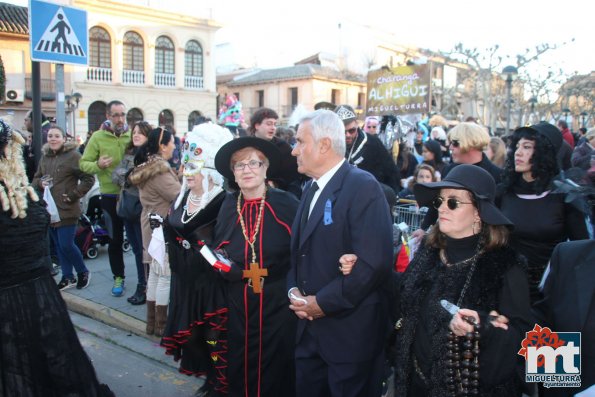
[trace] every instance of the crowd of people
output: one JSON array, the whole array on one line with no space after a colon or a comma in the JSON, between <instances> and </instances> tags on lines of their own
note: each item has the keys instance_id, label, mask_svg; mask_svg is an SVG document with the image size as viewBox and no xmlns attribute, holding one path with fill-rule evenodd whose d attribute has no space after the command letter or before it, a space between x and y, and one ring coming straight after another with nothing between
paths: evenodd
<instances>
[{"instance_id":1,"label":"crowd of people","mask_svg":"<svg viewBox=\"0 0 595 397\"><path fill-rule=\"evenodd\" d=\"M586 278L593 275L592 204L588 190L595 180L595 129L588 130L576 143L571 132L545 122L519 128L504 139L493 137L475 121L463 122L449 129L440 116L431 120L427 135L415 128L412 141L397 140L390 148L381 138L388 121L369 116L361 126L354 109L347 105L307 113L293 128L278 128L279 117L273 109L261 108L253 114L244 137L204 118L179 141L170 126L155 127L144 121L127 126L125 104L116 100L108 103L106 120L85 144L82 155L59 127L48 125L39 164L29 184L25 170L31 156L22 154L20 135L0 121L0 173L2 276L0 282L1 344L0 391L8 395L111 395L108 387L98 383L92 366L81 347L57 290L88 287L92 277L73 239L82 199L97 179L101 195L101 207L110 239L108 250L115 298L126 294L126 275L122 245L125 230L134 254L138 283L128 303L146 306L146 334L159 336L166 353L179 363L180 372L205 379L198 396L380 396L386 394L390 375L394 374L395 396L434 396L457 395L516 396L533 391L522 375L521 341L536 322L555 331L583 331L583 383L573 393L592 387L594 381L595 283L583 284L580 297L568 297L574 284L562 277L571 265L561 253L573 239L586 254L575 258ZM401 198L429 208L420 229L413 233L420 246L404 272L396 272L392 209ZM47 257L53 244L63 273L57 285L52 281ZM575 170L564 166L559 153L568 145L574 148L569 161ZM35 358L43 354L57 354L60 367ZM43 294L47 301L25 300L28 294ZM29 325L26 334L14 331L23 324ZM556 388L540 392L558 396ZM28 255L13 255L18 246Z\"/></svg>"}]
</instances>

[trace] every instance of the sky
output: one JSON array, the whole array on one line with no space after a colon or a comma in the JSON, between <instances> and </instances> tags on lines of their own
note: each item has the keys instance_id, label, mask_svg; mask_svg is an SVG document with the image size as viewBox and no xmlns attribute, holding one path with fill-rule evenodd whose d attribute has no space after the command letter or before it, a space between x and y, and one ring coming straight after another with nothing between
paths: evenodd
<instances>
[{"instance_id":1,"label":"sky","mask_svg":"<svg viewBox=\"0 0 595 397\"><path fill-rule=\"evenodd\" d=\"M562 69L568 74L575 72L586 74L595 70L595 37L592 26L592 8L583 0L503 0L493 1L449 0L397 1L383 0L344 1L302 0L298 1L276 0L226 0L123 0L122 2L149 6L182 13L188 12L197 17L211 17L224 26L216 34L216 44L223 45L228 50L216 54L226 55L225 59L215 59L217 65L230 62L247 67L273 68L286 66L321 51L333 54L345 53L347 48L357 48L347 56L362 58L376 36L400 45L408 45L438 51L448 51L461 41L465 47L482 50L497 44L501 47L500 55L513 57L505 64L514 64L514 56L543 43L555 44L570 43L541 57L538 63ZM28 5L28 0L3 0L10 3Z\"/></svg>"}]
</instances>

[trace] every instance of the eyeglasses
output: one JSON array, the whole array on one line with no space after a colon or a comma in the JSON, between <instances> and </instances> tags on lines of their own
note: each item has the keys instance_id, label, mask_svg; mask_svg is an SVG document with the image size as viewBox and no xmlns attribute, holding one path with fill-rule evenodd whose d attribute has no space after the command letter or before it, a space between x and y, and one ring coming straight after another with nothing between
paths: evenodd
<instances>
[{"instance_id":1,"label":"eyeglasses","mask_svg":"<svg viewBox=\"0 0 595 397\"><path fill-rule=\"evenodd\" d=\"M357 127L355 127L345 130L346 133L352 135L350 134L354 134L356 133L358 129Z\"/></svg>"},{"instance_id":2,"label":"eyeglasses","mask_svg":"<svg viewBox=\"0 0 595 397\"><path fill-rule=\"evenodd\" d=\"M460 205L465 204L474 204L471 202L462 202L457 199L453 198L448 198L447 200L446 198L447 207L451 210L456 210ZM438 210L442 205L445 200L442 196L437 196L432 202L433 207Z\"/></svg>"},{"instance_id":3,"label":"eyeglasses","mask_svg":"<svg viewBox=\"0 0 595 397\"><path fill-rule=\"evenodd\" d=\"M246 163L235 163L232 168L235 171L243 171L247 165L249 169L254 170L260 168L264 163L265 162L254 160L252 160Z\"/></svg>"},{"instance_id":4,"label":"eyeglasses","mask_svg":"<svg viewBox=\"0 0 595 397\"><path fill-rule=\"evenodd\" d=\"M452 140L451 143L452 146L455 147L460 147L460 142L457 140Z\"/></svg>"}]
</instances>

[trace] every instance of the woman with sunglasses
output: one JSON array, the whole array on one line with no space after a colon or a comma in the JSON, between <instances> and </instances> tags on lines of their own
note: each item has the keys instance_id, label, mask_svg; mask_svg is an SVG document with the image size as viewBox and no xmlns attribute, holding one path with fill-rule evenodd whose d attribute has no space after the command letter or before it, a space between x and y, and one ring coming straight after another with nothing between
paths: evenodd
<instances>
[{"instance_id":1,"label":"woman with sunglasses","mask_svg":"<svg viewBox=\"0 0 595 397\"><path fill-rule=\"evenodd\" d=\"M132 138L125 151L123 158L121 162L112 173L112 181L124 191L125 189L128 199L139 201L139 192L137 187L133 185L128 181L128 177L134 168L134 158L139 148L146 143L152 127L148 122L141 121L134 124L132 131ZM147 269L150 264L143 262L143 251L141 221L140 215L134 218L123 219L128 239L135 257L135 261L137 269L137 287L135 293L126 300L133 305L143 305L146 301L146 274L145 265Z\"/></svg>"},{"instance_id":2,"label":"woman with sunglasses","mask_svg":"<svg viewBox=\"0 0 595 397\"><path fill-rule=\"evenodd\" d=\"M171 205L177 197L181 189L177 175L168 162L172 155L175 148L173 134L167 129L162 127L151 130L148 136L147 142L139 148L134 160L135 167L129 177L129 181L139 189L139 196L143 208L141 215L142 238L144 251L144 263L150 263L146 294L147 314L146 332L150 335L162 336L165 328L167 317L167 306L169 302L170 284L171 274L166 254L161 258L152 258L148 251L152 236L152 230L158 227L157 222L150 222L149 216L153 220L159 219L163 220L167 215Z\"/></svg>"},{"instance_id":3,"label":"woman with sunglasses","mask_svg":"<svg viewBox=\"0 0 595 397\"><path fill-rule=\"evenodd\" d=\"M519 128L515 131L510 145L514 150L509 151L507 159L499 206L503 213L514 222L515 228L511 235L511 245L527 258L528 272L532 303L540 299L541 294L538 289L544 271L557 244L567 240L589 239L584 215L571 204L565 202L566 194L555 192L553 182L560 172L556 155L562 145L562 135L556 127L547 123L541 123L532 126Z\"/></svg>"},{"instance_id":4,"label":"woman with sunglasses","mask_svg":"<svg viewBox=\"0 0 595 397\"><path fill-rule=\"evenodd\" d=\"M276 146L269 141L254 137L244 137L233 140L220 148L215 158L216 170L227 179L230 186L238 190L234 193L229 193L222 204L215 228L215 247L222 249L232 262L229 272L221 271L221 275L227 279L228 311L227 335L228 341L227 374L230 396L291 396L295 394L295 374L294 357L296 324L297 318L288 307L286 280L290 267L290 250L291 226L299 203L293 194L273 188L269 188L266 182L267 176L274 176L279 170L281 155Z\"/></svg>"},{"instance_id":5,"label":"woman with sunglasses","mask_svg":"<svg viewBox=\"0 0 595 397\"><path fill-rule=\"evenodd\" d=\"M442 396L466 388L470 395L520 396L520 380L515 377L518 349L526 331L531 328L528 286L521 257L507 245L511 223L494 205L496 186L493 178L484 170L474 165L460 165L451 171L442 182L415 184L414 191L418 204L437 208L439 220L422 242L418 251L400 281L398 305L401 317L397 322L397 354L395 376L396 396Z\"/></svg>"}]
</instances>

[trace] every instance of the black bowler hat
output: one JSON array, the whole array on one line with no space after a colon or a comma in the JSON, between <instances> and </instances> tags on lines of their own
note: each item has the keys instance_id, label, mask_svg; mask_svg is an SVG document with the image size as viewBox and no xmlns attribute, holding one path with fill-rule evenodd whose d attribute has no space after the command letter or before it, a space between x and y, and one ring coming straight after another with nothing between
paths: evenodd
<instances>
[{"instance_id":1,"label":"black bowler hat","mask_svg":"<svg viewBox=\"0 0 595 397\"><path fill-rule=\"evenodd\" d=\"M515 130L514 133L515 134L525 131L529 132L536 133L544 137L553 147L555 152L557 153L561 147L563 139L561 131L558 128L551 124L546 122L540 122L540 123L527 127L521 127Z\"/></svg>"},{"instance_id":2,"label":"black bowler hat","mask_svg":"<svg viewBox=\"0 0 595 397\"><path fill-rule=\"evenodd\" d=\"M420 206L430 206L432 202L438 195L440 190L449 188L454 189L462 189L470 191L476 200L479 213L481 219L484 223L492 225L504 225L511 226L514 224L501 213L494 203L496 190L496 185L492 176L485 170L475 165L461 164L452 169L442 181L430 183L418 183L414 185L414 193L417 201Z\"/></svg>"},{"instance_id":3,"label":"black bowler hat","mask_svg":"<svg viewBox=\"0 0 595 397\"><path fill-rule=\"evenodd\" d=\"M260 138L249 136L251 137L241 137L230 141L221 147L218 151L215 157L215 167L219 173L229 180L232 181L236 181L231 166L231 158L234 153L244 148L251 147L262 152L269 161L269 165L267 173L268 178L275 176L279 169L280 163L280 152L274 144L267 140Z\"/></svg>"}]
</instances>

